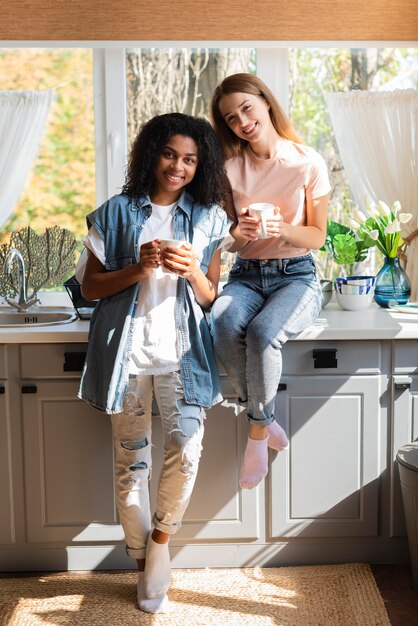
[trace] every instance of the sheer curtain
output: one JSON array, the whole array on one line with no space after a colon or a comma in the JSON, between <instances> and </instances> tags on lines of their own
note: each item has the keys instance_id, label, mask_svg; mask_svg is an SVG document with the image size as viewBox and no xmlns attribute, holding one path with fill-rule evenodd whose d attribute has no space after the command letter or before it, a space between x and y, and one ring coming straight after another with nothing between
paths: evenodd
<instances>
[{"instance_id":1,"label":"sheer curtain","mask_svg":"<svg viewBox=\"0 0 418 626\"><path fill-rule=\"evenodd\" d=\"M413 89L382 92L353 91L345 93L327 93L325 97L339 150L354 200L360 208L365 208L366 199L370 198L374 201L382 200L390 205L396 200L400 200L403 211L411 213L415 216L405 227L405 234L411 234L418 227L418 91ZM412 284L412 292L411 299L418 299L418 236L411 240L407 253L407 272Z\"/></svg>"},{"instance_id":2,"label":"sheer curtain","mask_svg":"<svg viewBox=\"0 0 418 626\"><path fill-rule=\"evenodd\" d=\"M23 187L37 152L53 96L54 91L0 91L0 227L4 224L12 212Z\"/></svg>"}]
</instances>

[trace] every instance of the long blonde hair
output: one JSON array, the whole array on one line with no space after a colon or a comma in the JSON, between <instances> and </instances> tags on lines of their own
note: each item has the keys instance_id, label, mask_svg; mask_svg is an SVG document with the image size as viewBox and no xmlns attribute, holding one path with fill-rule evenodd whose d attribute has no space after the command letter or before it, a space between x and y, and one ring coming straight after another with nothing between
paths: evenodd
<instances>
[{"instance_id":1,"label":"long blonde hair","mask_svg":"<svg viewBox=\"0 0 418 626\"><path fill-rule=\"evenodd\" d=\"M238 73L227 77L217 86L212 97L210 108L212 123L214 127L222 146L226 159L240 155L243 149L249 142L240 138L230 129L220 111L219 106L221 98L227 94L236 93L246 93L257 96L264 99L269 106L269 113L272 124L279 136L293 141L297 143L302 143L292 126L288 118L279 104L271 91L259 77L248 73Z\"/></svg>"}]
</instances>

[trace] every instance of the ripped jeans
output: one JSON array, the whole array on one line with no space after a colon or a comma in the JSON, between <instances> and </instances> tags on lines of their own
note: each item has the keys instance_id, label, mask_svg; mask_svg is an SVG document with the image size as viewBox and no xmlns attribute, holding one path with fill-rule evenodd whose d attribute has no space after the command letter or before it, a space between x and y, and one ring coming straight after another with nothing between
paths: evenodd
<instances>
[{"instance_id":1,"label":"ripped jeans","mask_svg":"<svg viewBox=\"0 0 418 626\"><path fill-rule=\"evenodd\" d=\"M154 527L169 534L174 534L179 528L190 499L197 474L202 447L204 411L200 406L185 403L182 383L178 372L159 375L141 375L130 378L122 413L112 415L112 425L115 450L115 468L116 500L120 519L125 535L127 554L136 559L145 558L145 549L149 532ZM153 392L159 408L162 422L164 442L164 459L158 486L155 512L152 518L150 509L149 486L152 464L151 452L152 408Z\"/></svg>"}]
</instances>

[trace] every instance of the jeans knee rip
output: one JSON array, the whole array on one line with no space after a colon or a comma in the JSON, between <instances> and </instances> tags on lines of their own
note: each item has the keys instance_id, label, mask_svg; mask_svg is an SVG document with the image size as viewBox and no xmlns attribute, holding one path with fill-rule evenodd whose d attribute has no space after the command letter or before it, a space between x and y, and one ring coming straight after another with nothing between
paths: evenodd
<instances>
[{"instance_id":1,"label":"jeans knee rip","mask_svg":"<svg viewBox=\"0 0 418 626\"><path fill-rule=\"evenodd\" d=\"M193 437L199 430L202 424L204 413L202 408L195 405L189 405L185 403L183 399L177 399L176 404L178 411L171 416L172 424L169 435L177 433L187 438Z\"/></svg>"},{"instance_id":2,"label":"jeans knee rip","mask_svg":"<svg viewBox=\"0 0 418 626\"><path fill-rule=\"evenodd\" d=\"M137 417L144 416L145 412L143 407L141 401L134 392L128 391L125 396L124 401L124 412L127 416L132 417Z\"/></svg>"},{"instance_id":3,"label":"jeans knee rip","mask_svg":"<svg viewBox=\"0 0 418 626\"><path fill-rule=\"evenodd\" d=\"M134 442L128 441L121 442L121 447L125 450L129 452L136 452L144 449L149 445L148 440L145 436L144 438L139 441ZM138 459L135 462L128 466L128 469L134 474L139 470L143 470L148 469L148 464L144 461Z\"/></svg>"}]
</instances>

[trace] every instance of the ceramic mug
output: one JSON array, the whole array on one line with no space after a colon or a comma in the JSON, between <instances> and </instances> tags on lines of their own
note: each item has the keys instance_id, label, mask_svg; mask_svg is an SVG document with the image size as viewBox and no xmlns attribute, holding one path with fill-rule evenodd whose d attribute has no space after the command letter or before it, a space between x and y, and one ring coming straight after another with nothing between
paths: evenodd
<instances>
[{"instance_id":1,"label":"ceramic mug","mask_svg":"<svg viewBox=\"0 0 418 626\"><path fill-rule=\"evenodd\" d=\"M275 208L274 204L268 203L253 203L249 205L249 216L259 217L260 221L261 232L258 238L268 238L269 236L266 231L266 219L270 218L275 216L274 209Z\"/></svg>"},{"instance_id":2,"label":"ceramic mug","mask_svg":"<svg viewBox=\"0 0 418 626\"><path fill-rule=\"evenodd\" d=\"M160 251L162 251L167 247L173 248L174 249L181 248L184 244L188 243L184 240L166 239L161 239L159 247L160 247ZM161 268L163 272L168 273L174 273L163 265L161 265Z\"/></svg>"}]
</instances>

